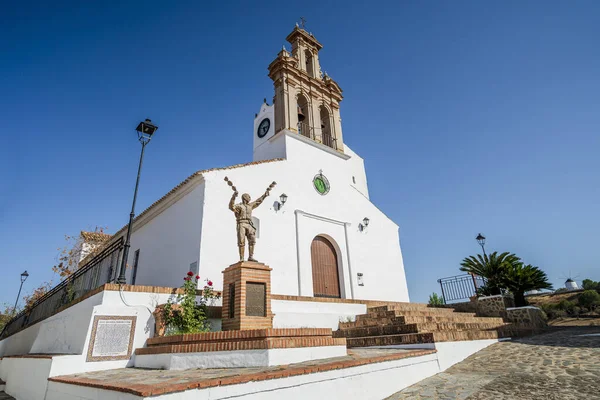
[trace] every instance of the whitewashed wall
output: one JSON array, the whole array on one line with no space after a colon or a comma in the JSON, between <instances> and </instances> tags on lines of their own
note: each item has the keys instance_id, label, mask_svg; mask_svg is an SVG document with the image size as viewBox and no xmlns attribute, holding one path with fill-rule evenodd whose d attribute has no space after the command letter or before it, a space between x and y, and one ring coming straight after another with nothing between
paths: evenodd
<instances>
[{"instance_id":1,"label":"whitewashed wall","mask_svg":"<svg viewBox=\"0 0 600 400\"><path fill-rule=\"evenodd\" d=\"M199 262L204 190L204 186L197 177L198 182L192 182L183 190L184 194L174 201L172 199L158 207L162 210L159 214L150 219L144 219L136 223L131 238L131 246L128 259L128 264L133 267L135 251L140 249L136 280L136 285L145 285L169 287L179 287L183 282L183 278L190 268L190 263ZM133 271L130 267L127 271L127 283L131 282Z\"/></svg>"},{"instance_id":2,"label":"whitewashed wall","mask_svg":"<svg viewBox=\"0 0 600 400\"><path fill-rule=\"evenodd\" d=\"M260 219L259 237L255 255L258 260L272 267L272 293L279 294L312 296L312 268L310 256L310 247L313 237L320 234L333 239L337 251L343 297L350 298L397 301L409 301L398 235L398 226L374 206L367 198L366 177L361 178L362 160L354 155L355 159L331 154L306 142L296 134L280 134L272 140L285 140L286 160L221 171L213 171L205 174L205 207L202 221L203 237L201 243L200 274L213 280L218 288L222 287L222 270L237 260L237 249L234 214L227 207L232 191L223 180L226 175L235 183L240 194L248 192L254 200L262 194L272 180L278 183L272 194L253 214ZM330 192L324 196L317 193L311 182L320 169L332 185ZM282 192L288 194L288 201L280 211L276 211L274 205ZM360 232L358 226L365 216L372 220L367 230ZM364 274L365 286L357 286L356 275L359 271ZM353 183L352 176L358 176L357 184Z\"/></svg>"}]
</instances>

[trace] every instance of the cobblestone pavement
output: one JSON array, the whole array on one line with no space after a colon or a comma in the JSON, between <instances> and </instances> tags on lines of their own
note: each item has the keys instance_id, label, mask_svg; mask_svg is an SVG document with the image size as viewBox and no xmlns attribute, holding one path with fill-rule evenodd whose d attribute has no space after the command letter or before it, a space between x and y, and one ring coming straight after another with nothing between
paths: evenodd
<instances>
[{"instance_id":1,"label":"cobblestone pavement","mask_svg":"<svg viewBox=\"0 0 600 400\"><path fill-rule=\"evenodd\" d=\"M555 400L584 400L600 399L600 327L578 327L559 330L544 334L512 341L497 343L473 355L443 372L420 382L391 396L386 400L398 400L402 399L421 400L427 399L438 400L528 400L532 399Z\"/></svg>"}]
</instances>

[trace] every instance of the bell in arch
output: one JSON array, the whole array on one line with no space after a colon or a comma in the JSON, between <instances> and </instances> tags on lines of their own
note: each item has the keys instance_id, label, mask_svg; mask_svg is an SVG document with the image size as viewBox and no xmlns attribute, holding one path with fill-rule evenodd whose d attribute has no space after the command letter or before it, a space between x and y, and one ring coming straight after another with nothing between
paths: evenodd
<instances>
[{"instance_id":1,"label":"bell in arch","mask_svg":"<svg viewBox=\"0 0 600 400\"><path fill-rule=\"evenodd\" d=\"M300 106L297 106L298 120L298 121L302 122L301 121L305 120L305 115L304 115Z\"/></svg>"}]
</instances>

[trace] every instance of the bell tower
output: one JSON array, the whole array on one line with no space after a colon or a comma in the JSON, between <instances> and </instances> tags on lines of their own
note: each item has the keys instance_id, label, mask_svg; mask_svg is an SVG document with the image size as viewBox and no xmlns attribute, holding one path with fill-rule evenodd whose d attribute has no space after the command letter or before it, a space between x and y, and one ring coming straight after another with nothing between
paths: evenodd
<instances>
[{"instance_id":1,"label":"bell tower","mask_svg":"<svg viewBox=\"0 0 600 400\"><path fill-rule=\"evenodd\" d=\"M273 101L274 111L274 136L284 130L298 134L329 147L339 152L344 152L339 104L343 98L342 91L336 82L327 75L322 73L319 58L319 52L323 47L312 34L297 25L286 39L291 45L291 53L284 47L269 66L269 77L273 80L275 92Z\"/></svg>"}]
</instances>

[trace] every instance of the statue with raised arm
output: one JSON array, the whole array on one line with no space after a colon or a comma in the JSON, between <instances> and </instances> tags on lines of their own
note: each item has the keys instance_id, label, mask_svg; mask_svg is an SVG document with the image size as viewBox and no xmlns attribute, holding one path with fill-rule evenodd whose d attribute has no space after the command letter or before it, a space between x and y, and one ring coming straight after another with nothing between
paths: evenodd
<instances>
[{"instance_id":1,"label":"statue with raised arm","mask_svg":"<svg viewBox=\"0 0 600 400\"><path fill-rule=\"evenodd\" d=\"M237 228L237 239L240 261L244 261L245 247L246 238L248 241L248 252L249 254L248 261L257 262L254 258L254 248L256 241L256 229L252 221L252 211L262 203L276 184L276 182L272 182L266 190L264 194L252 202L249 194L243 194L241 203L235 204L235 200L238 195L237 189L229 179L225 176L225 180L234 192L229 203L229 209L234 212L236 218Z\"/></svg>"}]
</instances>

